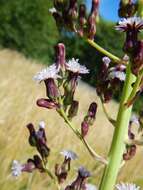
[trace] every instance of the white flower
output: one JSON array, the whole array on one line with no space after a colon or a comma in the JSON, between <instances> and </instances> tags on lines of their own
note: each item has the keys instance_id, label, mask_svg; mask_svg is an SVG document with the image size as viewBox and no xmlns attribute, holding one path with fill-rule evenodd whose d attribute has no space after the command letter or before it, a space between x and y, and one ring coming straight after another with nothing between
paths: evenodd
<instances>
[{"instance_id":1,"label":"white flower","mask_svg":"<svg viewBox=\"0 0 143 190\"><path fill-rule=\"evenodd\" d=\"M44 129L45 127L45 122L44 121L40 121L39 124L39 128Z\"/></svg>"},{"instance_id":2,"label":"white flower","mask_svg":"<svg viewBox=\"0 0 143 190\"><path fill-rule=\"evenodd\" d=\"M67 158L65 159L71 158L69 159L74 160L78 158L77 154L74 152L70 150L64 150L59 153L61 154L65 157Z\"/></svg>"},{"instance_id":3,"label":"white flower","mask_svg":"<svg viewBox=\"0 0 143 190\"><path fill-rule=\"evenodd\" d=\"M86 189L89 190L97 190L97 187L91 184L86 184Z\"/></svg>"},{"instance_id":4,"label":"white flower","mask_svg":"<svg viewBox=\"0 0 143 190\"><path fill-rule=\"evenodd\" d=\"M91 174L87 169L82 166L80 167L79 167L78 171L81 177L85 177L84 178L92 176L91 175Z\"/></svg>"},{"instance_id":5,"label":"white flower","mask_svg":"<svg viewBox=\"0 0 143 190\"><path fill-rule=\"evenodd\" d=\"M136 184L123 183L119 183L121 184L117 184L116 187L117 190L140 190L140 187L135 185Z\"/></svg>"},{"instance_id":6,"label":"white flower","mask_svg":"<svg viewBox=\"0 0 143 190\"><path fill-rule=\"evenodd\" d=\"M108 68L110 61L111 63L111 59L108 57L106 56L102 58L102 60L106 65Z\"/></svg>"},{"instance_id":7,"label":"white flower","mask_svg":"<svg viewBox=\"0 0 143 190\"><path fill-rule=\"evenodd\" d=\"M16 177L20 176L22 172L23 166L16 160L14 160L12 164L11 171L12 169L12 175Z\"/></svg>"},{"instance_id":8,"label":"white flower","mask_svg":"<svg viewBox=\"0 0 143 190\"><path fill-rule=\"evenodd\" d=\"M54 64L50 66L37 73L33 78L34 80L40 82L47 79L51 78L56 79L61 77L58 75L58 70L55 64Z\"/></svg>"},{"instance_id":9,"label":"white flower","mask_svg":"<svg viewBox=\"0 0 143 190\"><path fill-rule=\"evenodd\" d=\"M121 81L124 81L126 77L126 74L122 71L116 71L114 70L110 72L108 78L111 79L117 78Z\"/></svg>"},{"instance_id":10,"label":"white flower","mask_svg":"<svg viewBox=\"0 0 143 190\"><path fill-rule=\"evenodd\" d=\"M139 17L132 17L128 18L125 18L118 22L120 23L115 27L117 29L115 30L124 31L122 32L129 30L127 29L131 30L134 29L138 31L142 29L143 29L143 20Z\"/></svg>"},{"instance_id":11,"label":"white flower","mask_svg":"<svg viewBox=\"0 0 143 190\"><path fill-rule=\"evenodd\" d=\"M81 65L80 65L78 61L79 61L79 59L75 59L73 58L67 62L66 65L66 69L73 72L74 73L85 74L89 73L89 71L85 66Z\"/></svg>"},{"instance_id":12,"label":"white flower","mask_svg":"<svg viewBox=\"0 0 143 190\"><path fill-rule=\"evenodd\" d=\"M50 8L49 10L50 14L51 12L52 14L57 12L56 8L54 7L52 8Z\"/></svg>"},{"instance_id":13,"label":"white flower","mask_svg":"<svg viewBox=\"0 0 143 190\"><path fill-rule=\"evenodd\" d=\"M137 115L133 114L130 119L131 122L137 125L139 125L139 119Z\"/></svg>"}]
</instances>

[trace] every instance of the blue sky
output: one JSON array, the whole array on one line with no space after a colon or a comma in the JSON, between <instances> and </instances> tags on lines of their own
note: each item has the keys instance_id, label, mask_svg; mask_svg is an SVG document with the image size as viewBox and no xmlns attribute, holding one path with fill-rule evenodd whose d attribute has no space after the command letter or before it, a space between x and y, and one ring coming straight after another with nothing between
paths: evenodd
<instances>
[{"instance_id":1,"label":"blue sky","mask_svg":"<svg viewBox=\"0 0 143 190\"><path fill-rule=\"evenodd\" d=\"M118 21L118 12L119 0L100 0L100 15L106 19L109 20L114 21ZM90 9L91 1L93 0L86 0L88 6Z\"/></svg>"}]
</instances>

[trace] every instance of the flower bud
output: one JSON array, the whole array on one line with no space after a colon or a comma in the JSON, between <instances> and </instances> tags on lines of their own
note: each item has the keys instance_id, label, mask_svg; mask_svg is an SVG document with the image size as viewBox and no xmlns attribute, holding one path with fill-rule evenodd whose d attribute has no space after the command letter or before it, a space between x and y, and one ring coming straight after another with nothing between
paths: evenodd
<instances>
[{"instance_id":1,"label":"flower bud","mask_svg":"<svg viewBox=\"0 0 143 190\"><path fill-rule=\"evenodd\" d=\"M54 79L50 78L44 81L46 86L46 93L49 98L53 100L54 99L55 99L59 96L59 92L58 88L55 83Z\"/></svg>"},{"instance_id":2,"label":"flower bud","mask_svg":"<svg viewBox=\"0 0 143 190\"><path fill-rule=\"evenodd\" d=\"M71 119L76 116L78 111L79 103L78 101L73 100L68 112L68 117Z\"/></svg>"},{"instance_id":3,"label":"flower bud","mask_svg":"<svg viewBox=\"0 0 143 190\"><path fill-rule=\"evenodd\" d=\"M64 25L64 21L63 18L60 13L56 12L55 12L51 15L54 17L58 30L61 31Z\"/></svg>"},{"instance_id":4,"label":"flower bud","mask_svg":"<svg viewBox=\"0 0 143 190\"><path fill-rule=\"evenodd\" d=\"M57 67L58 68L64 68L65 66L65 61L66 63L65 58L65 47L63 43L59 43L55 48L56 54L55 52L56 56L56 62L55 60Z\"/></svg>"},{"instance_id":5,"label":"flower bud","mask_svg":"<svg viewBox=\"0 0 143 190\"><path fill-rule=\"evenodd\" d=\"M68 175L68 171L66 170L64 165L61 165L61 166L58 164L56 164L55 167L55 174L58 180L58 183L61 184L65 181Z\"/></svg>"},{"instance_id":6,"label":"flower bud","mask_svg":"<svg viewBox=\"0 0 143 190\"><path fill-rule=\"evenodd\" d=\"M79 23L80 29L78 31L79 34L82 38L84 35L84 28L87 21L86 16L86 8L85 4L81 4L79 8Z\"/></svg>"},{"instance_id":7,"label":"flower bud","mask_svg":"<svg viewBox=\"0 0 143 190\"><path fill-rule=\"evenodd\" d=\"M33 172L36 168L35 169L35 165L33 161L34 160L29 159L26 164L23 164L23 166L22 171L25 172L29 172L29 173Z\"/></svg>"},{"instance_id":8,"label":"flower bud","mask_svg":"<svg viewBox=\"0 0 143 190\"><path fill-rule=\"evenodd\" d=\"M97 103L94 102L90 104L88 111L88 117L94 118L94 120L96 115L97 109Z\"/></svg>"},{"instance_id":9,"label":"flower bud","mask_svg":"<svg viewBox=\"0 0 143 190\"><path fill-rule=\"evenodd\" d=\"M132 69L133 74L137 75L140 70L143 66L143 40L141 41L139 41L136 49L133 56L133 62L131 66L131 71Z\"/></svg>"},{"instance_id":10,"label":"flower bud","mask_svg":"<svg viewBox=\"0 0 143 190\"><path fill-rule=\"evenodd\" d=\"M70 19L73 20L77 19L78 14L77 11L77 0L70 0L70 5L69 6L68 13L67 14Z\"/></svg>"},{"instance_id":11,"label":"flower bud","mask_svg":"<svg viewBox=\"0 0 143 190\"><path fill-rule=\"evenodd\" d=\"M42 157L43 158L45 159L49 156L50 150L44 142L40 139L38 139L37 146L37 150L38 150Z\"/></svg>"},{"instance_id":12,"label":"flower bud","mask_svg":"<svg viewBox=\"0 0 143 190\"><path fill-rule=\"evenodd\" d=\"M67 5L67 0L54 0L54 6L58 11L62 11Z\"/></svg>"},{"instance_id":13,"label":"flower bud","mask_svg":"<svg viewBox=\"0 0 143 190\"><path fill-rule=\"evenodd\" d=\"M121 18L124 17L125 18L134 16L135 12L136 14L137 8L137 3L132 2L132 0L125 1L121 0L119 6L118 14L120 18L121 16Z\"/></svg>"},{"instance_id":14,"label":"flower bud","mask_svg":"<svg viewBox=\"0 0 143 190\"><path fill-rule=\"evenodd\" d=\"M50 109L57 108L58 108L58 106L53 100L41 98L42 99L38 99L37 102L36 102L39 107L42 107Z\"/></svg>"},{"instance_id":15,"label":"flower bud","mask_svg":"<svg viewBox=\"0 0 143 190\"><path fill-rule=\"evenodd\" d=\"M40 172L43 172L44 170L43 164L41 159L38 155L34 155L33 159L34 157L34 161L36 168L40 170Z\"/></svg>"},{"instance_id":16,"label":"flower bud","mask_svg":"<svg viewBox=\"0 0 143 190\"><path fill-rule=\"evenodd\" d=\"M86 136L89 130L89 126L87 122L85 121L84 120L81 124L81 134L83 138Z\"/></svg>"},{"instance_id":17,"label":"flower bud","mask_svg":"<svg viewBox=\"0 0 143 190\"><path fill-rule=\"evenodd\" d=\"M32 123L30 123L26 126L28 129L30 134L29 139L29 144L32 146L36 146L37 142L36 132Z\"/></svg>"}]
</instances>

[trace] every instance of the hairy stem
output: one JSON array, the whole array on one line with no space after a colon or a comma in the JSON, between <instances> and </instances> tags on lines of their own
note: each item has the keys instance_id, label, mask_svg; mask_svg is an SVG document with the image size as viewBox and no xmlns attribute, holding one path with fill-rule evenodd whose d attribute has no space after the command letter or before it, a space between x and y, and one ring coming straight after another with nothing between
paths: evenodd
<instances>
[{"instance_id":1,"label":"hairy stem","mask_svg":"<svg viewBox=\"0 0 143 190\"><path fill-rule=\"evenodd\" d=\"M131 114L132 108L133 107L128 108L125 106L125 102L126 102L132 90L132 86L131 85L135 80L135 78L133 74L131 73L130 64L128 64L126 74L126 80L123 89L122 96L121 100L117 117L117 120L115 129L111 146L109 153L108 158L109 163L108 164L105 168L103 176L101 182L99 190L113 190L115 185L119 170L120 170L121 162L123 153L125 149L125 144L124 142L127 136L128 132L128 126Z\"/></svg>"}]
</instances>

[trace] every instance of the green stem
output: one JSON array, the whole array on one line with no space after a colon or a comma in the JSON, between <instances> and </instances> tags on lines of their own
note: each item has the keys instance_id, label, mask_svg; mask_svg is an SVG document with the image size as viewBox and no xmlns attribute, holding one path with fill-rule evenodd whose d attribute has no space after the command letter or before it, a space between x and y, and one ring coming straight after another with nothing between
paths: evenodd
<instances>
[{"instance_id":1,"label":"green stem","mask_svg":"<svg viewBox=\"0 0 143 190\"><path fill-rule=\"evenodd\" d=\"M116 125L115 129L111 146L109 153L108 158L109 163L108 164L105 168L103 176L101 182L99 190L113 190L116 182L117 177L121 164L122 156L125 149L125 144L124 142L128 133L128 126L131 114L132 108L132 107L129 108L125 107L125 103L127 100L132 90L132 86L131 85L135 80L135 78L133 74L131 73L130 64L128 64L126 74L126 80L124 85L123 90L122 96L119 108L119 112L118 112Z\"/></svg>"},{"instance_id":2,"label":"green stem","mask_svg":"<svg viewBox=\"0 0 143 190\"><path fill-rule=\"evenodd\" d=\"M96 49L103 54L107 56L115 62L120 64L123 63L121 64L125 64L127 63L123 62L123 60L122 60L118 57L109 52L100 46L95 42L93 40L87 39L86 40L87 42Z\"/></svg>"},{"instance_id":3,"label":"green stem","mask_svg":"<svg viewBox=\"0 0 143 190\"><path fill-rule=\"evenodd\" d=\"M82 137L80 133L72 124L69 120L66 114L62 108L61 108L59 112L60 114L68 125L72 130L74 133L81 141L85 146L88 151L93 158L99 161L104 164L107 164L107 160L105 159L94 151L90 146L86 140Z\"/></svg>"}]
</instances>

